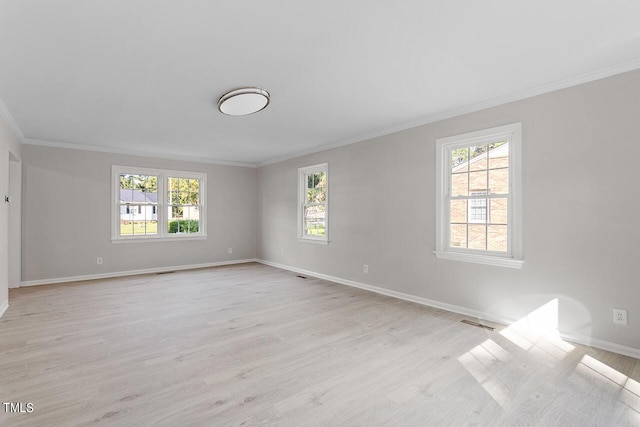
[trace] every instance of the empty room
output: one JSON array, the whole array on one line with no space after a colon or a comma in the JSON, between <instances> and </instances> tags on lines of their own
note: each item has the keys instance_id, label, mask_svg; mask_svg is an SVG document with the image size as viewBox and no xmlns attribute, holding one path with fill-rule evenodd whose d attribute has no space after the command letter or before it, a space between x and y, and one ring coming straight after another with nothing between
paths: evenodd
<instances>
[{"instance_id":1,"label":"empty room","mask_svg":"<svg viewBox=\"0 0 640 427\"><path fill-rule=\"evenodd\" d=\"M640 181L636 176L640 154L640 3L631 1L557 2L336 1L0 0L0 426L640 426Z\"/></svg>"}]
</instances>

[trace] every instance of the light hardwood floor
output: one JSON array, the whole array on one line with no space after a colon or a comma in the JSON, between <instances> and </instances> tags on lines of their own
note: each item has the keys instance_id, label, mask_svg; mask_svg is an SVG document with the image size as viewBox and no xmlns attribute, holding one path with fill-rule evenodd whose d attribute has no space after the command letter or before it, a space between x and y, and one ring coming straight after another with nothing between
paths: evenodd
<instances>
[{"instance_id":1,"label":"light hardwood floor","mask_svg":"<svg viewBox=\"0 0 640 427\"><path fill-rule=\"evenodd\" d=\"M640 363L636 359L500 326L490 331L460 323L463 316L311 278L301 279L295 274L259 264L242 265L18 289L10 292L10 307L0 321L0 397L3 402L32 402L35 410L29 414L6 414L0 406L0 424L6 426L110 425L121 426L313 425L519 426L640 425Z\"/></svg>"}]
</instances>

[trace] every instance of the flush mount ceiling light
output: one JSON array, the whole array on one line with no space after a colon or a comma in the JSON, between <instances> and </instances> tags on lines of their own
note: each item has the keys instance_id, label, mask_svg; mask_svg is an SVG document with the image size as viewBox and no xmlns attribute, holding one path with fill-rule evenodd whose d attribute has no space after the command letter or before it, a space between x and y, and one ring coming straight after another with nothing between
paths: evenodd
<instances>
[{"instance_id":1,"label":"flush mount ceiling light","mask_svg":"<svg viewBox=\"0 0 640 427\"><path fill-rule=\"evenodd\" d=\"M218 110L224 114L234 116L241 116L255 113L265 108L270 103L270 96L268 92L259 88L249 87L233 90L221 96L218 101Z\"/></svg>"}]
</instances>

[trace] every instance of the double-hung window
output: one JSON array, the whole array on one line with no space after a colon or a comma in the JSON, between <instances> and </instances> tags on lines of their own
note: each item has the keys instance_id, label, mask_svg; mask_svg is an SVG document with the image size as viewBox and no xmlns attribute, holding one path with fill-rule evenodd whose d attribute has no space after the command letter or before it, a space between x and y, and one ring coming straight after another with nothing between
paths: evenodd
<instances>
[{"instance_id":1,"label":"double-hung window","mask_svg":"<svg viewBox=\"0 0 640 427\"><path fill-rule=\"evenodd\" d=\"M436 237L436 254L438 258L520 268L522 264L521 227L521 162L520 158L521 144L521 124L518 123L437 140Z\"/></svg>"},{"instance_id":2,"label":"double-hung window","mask_svg":"<svg viewBox=\"0 0 640 427\"><path fill-rule=\"evenodd\" d=\"M184 238L202 238L206 236L205 194L206 174L202 173L152 169L120 166L112 166L112 241L170 240Z\"/></svg>"},{"instance_id":3,"label":"double-hung window","mask_svg":"<svg viewBox=\"0 0 640 427\"><path fill-rule=\"evenodd\" d=\"M304 167L299 169L298 207L298 238L302 241L324 244L328 244L328 230L329 226L328 209L328 163Z\"/></svg>"}]
</instances>

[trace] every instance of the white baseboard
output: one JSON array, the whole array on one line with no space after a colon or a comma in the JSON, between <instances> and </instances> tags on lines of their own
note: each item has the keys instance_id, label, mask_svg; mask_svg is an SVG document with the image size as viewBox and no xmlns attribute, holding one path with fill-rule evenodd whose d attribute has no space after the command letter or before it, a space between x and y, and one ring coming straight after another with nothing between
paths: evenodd
<instances>
[{"instance_id":1,"label":"white baseboard","mask_svg":"<svg viewBox=\"0 0 640 427\"><path fill-rule=\"evenodd\" d=\"M4 313L5 313L9 306L8 301L7 299L0 307L0 319Z\"/></svg>"},{"instance_id":2,"label":"white baseboard","mask_svg":"<svg viewBox=\"0 0 640 427\"><path fill-rule=\"evenodd\" d=\"M502 316L442 302L404 293L374 286L363 283L315 272L298 268L261 259L256 259L257 262L274 267L310 276L337 283L416 303L423 305L456 313L475 318L505 325L511 325L519 319L512 319ZM559 331L561 337L569 341L580 344L597 348L635 358L640 359L640 349L619 344L591 337L573 333Z\"/></svg>"},{"instance_id":3,"label":"white baseboard","mask_svg":"<svg viewBox=\"0 0 640 427\"><path fill-rule=\"evenodd\" d=\"M627 356L640 359L640 349L599 339L588 336L566 332L559 331L561 337L568 341L592 347Z\"/></svg>"},{"instance_id":4,"label":"white baseboard","mask_svg":"<svg viewBox=\"0 0 640 427\"><path fill-rule=\"evenodd\" d=\"M210 263L162 267L146 269L123 271L108 273L66 277L26 281L21 282L21 287L45 285L61 283L101 279L136 275L193 269L222 266L229 265L256 262L256 259L243 259L239 260L223 261Z\"/></svg>"}]
</instances>

